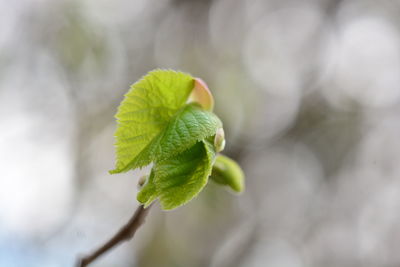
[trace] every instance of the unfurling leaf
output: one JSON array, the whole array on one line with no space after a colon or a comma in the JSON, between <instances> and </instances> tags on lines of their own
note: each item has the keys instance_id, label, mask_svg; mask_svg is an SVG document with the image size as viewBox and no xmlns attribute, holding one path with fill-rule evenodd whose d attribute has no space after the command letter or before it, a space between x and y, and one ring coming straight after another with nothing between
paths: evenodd
<instances>
[{"instance_id":1,"label":"unfurling leaf","mask_svg":"<svg viewBox=\"0 0 400 267\"><path fill-rule=\"evenodd\" d=\"M163 209L170 210L180 206L186 203L198 195L198 194L207 183L208 178L211 173L215 152L212 145L206 141L202 141L196 143L193 147L176 156L155 164L153 168L149 179L137 196L139 202L143 203L147 207L153 201L158 198Z\"/></svg>"},{"instance_id":2,"label":"unfurling leaf","mask_svg":"<svg viewBox=\"0 0 400 267\"><path fill-rule=\"evenodd\" d=\"M199 78L195 78L194 81L194 87L192 92L189 97L189 102L196 102L200 104L203 109L210 111L212 111L214 106L214 99L208 87L204 81Z\"/></svg>"}]
</instances>

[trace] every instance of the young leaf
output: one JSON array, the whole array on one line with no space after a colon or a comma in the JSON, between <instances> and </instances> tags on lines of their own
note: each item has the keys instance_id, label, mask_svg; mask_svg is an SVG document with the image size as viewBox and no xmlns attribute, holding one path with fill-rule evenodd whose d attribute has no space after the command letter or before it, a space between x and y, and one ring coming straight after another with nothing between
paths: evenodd
<instances>
[{"instance_id":1,"label":"young leaf","mask_svg":"<svg viewBox=\"0 0 400 267\"><path fill-rule=\"evenodd\" d=\"M139 81L131 86L131 88L126 95L119 108L116 116L118 124L115 135L116 139L116 152L117 156L116 167L111 173L125 172L133 168L132 162L141 151L153 141L166 127L171 119L176 113L180 109L184 106L194 86L194 79L189 75L184 73L166 70L156 70L150 72Z\"/></svg>"},{"instance_id":2,"label":"young leaf","mask_svg":"<svg viewBox=\"0 0 400 267\"><path fill-rule=\"evenodd\" d=\"M133 168L145 166L154 161L155 162L161 161L174 156L193 146L197 142L215 134L222 127L222 123L217 116L210 112L204 110L195 103L187 105L177 112L177 113L163 131L148 144L136 158L132 161L131 165Z\"/></svg>"},{"instance_id":3,"label":"young leaf","mask_svg":"<svg viewBox=\"0 0 400 267\"><path fill-rule=\"evenodd\" d=\"M218 155L215 161L210 178L215 182L219 184L228 186L234 191L239 193L244 190L244 174L241 168L236 162L231 159L227 157L222 155Z\"/></svg>"},{"instance_id":4,"label":"young leaf","mask_svg":"<svg viewBox=\"0 0 400 267\"><path fill-rule=\"evenodd\" d=\"M158 197L163 210L171 210L188 202L195 197L196 197L206 184L211 173L213 161L215 156L215 152L212 145L207 141L202 141L197 143L189 149L176 156L155 164L152 170L149 180L138 194L137 199L146 206L150 205L152 201Z\"/></svg>"}]
</instances>

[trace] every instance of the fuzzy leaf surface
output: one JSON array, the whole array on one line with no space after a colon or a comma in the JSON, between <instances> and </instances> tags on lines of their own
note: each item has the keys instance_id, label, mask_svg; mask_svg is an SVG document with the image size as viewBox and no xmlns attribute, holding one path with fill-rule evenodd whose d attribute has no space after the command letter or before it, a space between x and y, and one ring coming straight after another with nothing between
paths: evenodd
<instances>
[{"instance_id":1,"label":"fuzzy leaf surface","mask_svg":"<svg viewBox=\"0 0 400 267\"><path fill-rule=\"evenodd\" d=\"M153 168L149 180L138 194L138 201L142 203L146 206L150 205L152 201L158 198L163 209L170 210L178 207L188 202L199 194L206 184L211 173L213 163L215 156L215 152L213 146L207 141L200 141L184 152L161 162L156 163Z\"/></svg>"},{"instance_id":2,"label":"fuzzy leaf surface","mask_svg":"<svg viewBox=\"0 0 400 267\"><path fill-rule=\"evenodd\" d=\"M222 123L216 115L211 112L205 110L196 104L188 104L178 111L168 124L164 130L150 142L134 160L132 163L133 168L145 166L152 162L158 162L174 156L192 147L195 143L215 134L218 129L222 127Z\"/></svg>"}]
</instances>

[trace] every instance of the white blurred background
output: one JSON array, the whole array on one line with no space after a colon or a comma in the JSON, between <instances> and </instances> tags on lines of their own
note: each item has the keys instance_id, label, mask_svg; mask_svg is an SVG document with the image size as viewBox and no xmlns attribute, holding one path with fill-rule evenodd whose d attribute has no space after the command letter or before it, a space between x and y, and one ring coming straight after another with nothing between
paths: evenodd
<instances>
[{"instance_id":1,"label":"white blurred background","mask_svg":"<svg viewBox=\"0 0 400 267\"><path fill-rule=\"evenodd\" d=\"M137 206L136 197L137 180L146 170L111 176L107 173L114 165L113 135L116 125L113 117L119 103L131 84L148 71L157 68L171 68L188 72L206 81L216 98L216 112L223 120L227 138L226 154L241 162L247 177L247 191L238 197L210 183L202 194L188 205L171 212L161 212L156 205L134 240L125 244L92 266L145 267L295 267L400 266L400 83L400 1L341 0L206 0L200 1L178 0L70 0L0 0L0 267L44 267L73 266L78 254L90 251L111 236L131 215Z\"/></svg>"}]
</instances>

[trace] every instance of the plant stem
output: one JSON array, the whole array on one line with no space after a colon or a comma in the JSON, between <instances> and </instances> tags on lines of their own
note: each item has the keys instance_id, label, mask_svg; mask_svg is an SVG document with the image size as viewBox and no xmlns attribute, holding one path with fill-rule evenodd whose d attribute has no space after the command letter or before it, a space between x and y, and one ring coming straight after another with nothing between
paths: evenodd
<instances>
[{"instance_id":1,"label":"plant stem","mask_svg":"<svg viewBox=\"0 0 400 267\"><path fill-rule=\"evenodd\" d=\"M90 254L79 259L77 267L83 267L87 266L94 261L99 257L121 243L129 240L133 237L137 230L145 221L145 219L149 212L151 206L145 209L141 204L136 210L134 214L125 226L124 226L108 241Z\"/></svg>"}]
</instances>

